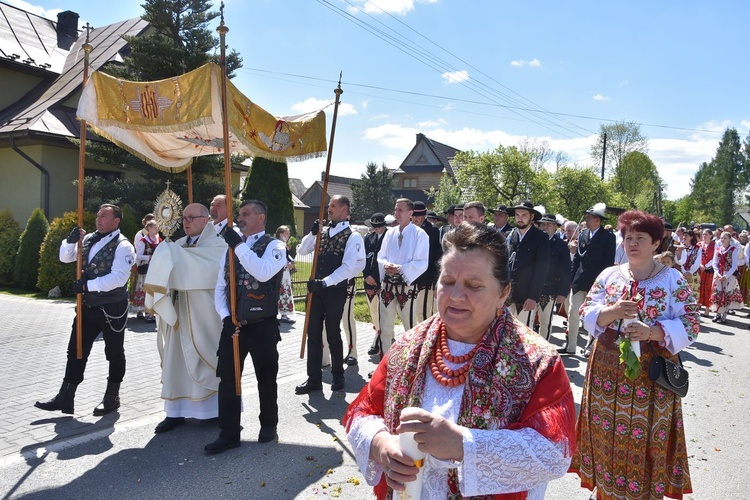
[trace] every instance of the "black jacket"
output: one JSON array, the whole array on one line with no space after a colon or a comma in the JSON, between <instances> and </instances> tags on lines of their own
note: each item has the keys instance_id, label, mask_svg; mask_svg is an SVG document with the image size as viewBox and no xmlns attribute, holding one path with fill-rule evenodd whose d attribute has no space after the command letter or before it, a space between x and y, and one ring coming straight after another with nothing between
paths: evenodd
<instances>
[{"instance_id":1,"label":"black jacket","mask_svg":"<svg viewBox=\"0 0 750 500\"><path fill-rule=\"evenodd\" d=\"M528 230L522 240L519 241L519 230L515 227L506 239L509 252L509 271L512 288L510 297L511 303L522 304L529 298L537 301L542 293L542 288L546 279L549 265L550 253L549 239L546 233L532 225Z\"/></svg>"},{"instance_id":2,"label":"black jacket","mask_svg":"<svg viewBox=\"0 0 750 500\"><path fill-rule=\"evenodd\" d=\"M567 296L570 290L570 283L571 279L570 275L571 261L570 252L565 241L563 241L557 233L549 239L550 251L550 258L547 279L542 289L542 294L552 296Z\"/></svg>"},{"instance_id":3,"label":"black jacket","mask_svg":"<svg viewBox=\"0 0 750 500\"><path fill-rule=\"evenodd\" d=\"M364 238L366 260L365 267L363 271L363 275L366 279L369 275L373 277L377 283L380 283L379 270L377 259L377 255L381 247L385 231L380 235L374 232L369 232Z\"/></svg>"},{"instance_id":4,"label":"black jacket","mask_svg":"<svg viewBox=\"0 0 750 500\"><path fill-rule=\"evenodd\" d=\"M587 228L578 236L578 248L573 257L573 262L571 268L571 285L573 293L580 291L588 292L599 274L606 268L614 265L616 243L614 234L600 227L592 238L590 235L591 231Z\"/></svg>"},{"instance_id":5,"label":"black jacket","mask_svg":"<svg viewBox=\"0 0 750 500\"><path fill-rule=\"evenodd\" d=\"M440 230L432 225L429 221L425 220L420 228L428 234L429 240L429 256L428 267L426 271L413 282L417 285L434 285L437 281L439 274L439 267L438 263L441 258L443 253L442 248Z\"/></svg>"}]
</instances>

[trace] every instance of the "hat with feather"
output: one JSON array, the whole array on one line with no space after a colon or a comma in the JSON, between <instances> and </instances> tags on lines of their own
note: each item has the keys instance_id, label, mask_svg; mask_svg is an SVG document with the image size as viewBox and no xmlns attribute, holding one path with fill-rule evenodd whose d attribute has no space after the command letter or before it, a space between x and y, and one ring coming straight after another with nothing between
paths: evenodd
<instances>
[{"instance_id":1,"label":"hat with feather","mask_svg":"<svg viewBox=\"0 0 750 500\"><path fill-rule=\"evenodd\" d=\"M594 215L598 217L602 220L607 220L606 213L606 203L597 203L587 210L585 212L586 214L590 214Z\"/></svg>"}]
</instances>

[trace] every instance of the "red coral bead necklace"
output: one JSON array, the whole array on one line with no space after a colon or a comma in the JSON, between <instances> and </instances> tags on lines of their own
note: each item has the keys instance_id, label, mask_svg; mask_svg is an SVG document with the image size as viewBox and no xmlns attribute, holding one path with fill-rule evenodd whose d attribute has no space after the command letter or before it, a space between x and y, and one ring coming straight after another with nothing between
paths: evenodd
<instances>
[{"instance_id":1,"label":"red coral bead necklace","mask_svg":"<svg viewBox=\"0 0 750 500\"><path fill-rule=\"evenodd\" d=\"M434 349L430 359L430 367L433 377L442 385L446 387L455 387L466 382L466 373L471 366L471 361L477 351L480 344L476 344L470 352L461 356L455 356L451 354L448 345L448 341L445 324L441 322L440 331L436 340L437 345ZM456 364L466 363L458 369L451 369L446 365L445 360L449 361Z\"/></svg>"}]
</instances>

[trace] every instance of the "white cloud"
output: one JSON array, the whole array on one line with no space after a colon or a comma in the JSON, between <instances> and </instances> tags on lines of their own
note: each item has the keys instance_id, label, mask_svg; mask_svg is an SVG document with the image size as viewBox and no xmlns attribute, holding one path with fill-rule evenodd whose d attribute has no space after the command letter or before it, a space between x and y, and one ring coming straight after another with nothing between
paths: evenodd
<instances>
[{"instance_id":1,"label":"white cloud","mask_svg":"<svg viewBox=\"0 0 750 500\"><path fill-rule=\"evenodd\" d=\"M622 80L619 85L620 87L624 87L629 85L629 80Z\"/></svg>"},{"instance_id":2,"label":"white cloud","mask_svg":"<svg viewBox=\"0 0 750 500\"><path fill-rule=\"evenodd\" d=\"M365 110L367 109L370 102L370 100L365 100L361 102L361 106L363 110Z\"/></svg>"},{"instance_id":3,"label":"white cloud","mask_svg":"<svg viewBox=\"0 0 750 500\"><path fill-rule=\"evenodd\" d=\"M599 93L598 93L593 96L594 101L595 100L598 101L608 101L611 99Z\"/></svg>"},{"instance_id":4,"label":"white cloud","mask_svg":"<svg viewBox=\"0 0 750 500\"><path fill-rule=\"evenodd\" d=\"M21 0L3 0L12 6L16 7L27 12L52 20L56 21L58 13L62 12L62 9L52 9L48 10L43 7L31 4L31 3Z\"/></svg>"},{"instance_id":5,"label":"white cloud","mask_svg":"<svg viewBox=\"0 0 750 500\"><path fill-rule=\"evenodd\" d=\"M320 110L331 104L331 100L318 99L311 97L303 101L293 104L291 109L299 113L308 113L314 111ZM351 103L340 103L338 113L340 116L354 115L358 114L356 109Z\"/></svg>"},{"instance_id":6,"label":"white cloud","mask_svg":"<svg viewBox=\"0 0 750 500\"><path fill-rule=\"evenodd\" d=\"M743 120L740 122L740 126L743 130L747 131L750 130L750 120Z\"/></svg>"},{"instance_id":7,"label":"white cloud","mask_svg":"<svg viewBox=\"0 0 750 500\"><path fill-rule=\"evenodd\" d=\"M522 67L526 66L535 67L541 67L541 64L542 65L540 60L536 58L533 59L529 61L523 60L514 60L510 62L510 65L514 67Z\"/></svg>"},{"instance_id":8,"label":"white cloud","mask_svg":"<svg viewBox=\"0 0 750 500\"><path fill-rule=\"evenodd\" d=\"M731 120L726 120L720 121L714 120L710 120L695 127L697 130L691 133L689 137L692 141L697 141L714 139L718 140L726 129L732 126Z\"/></svg>"},{"instance_id":9,"label":"white cloud","mask_svg":"<svg viewBox=\"0 0 750 500\"><path fill-rule=\"evenodd\" d=\"M361 10L368 14L394 14L405 15L414 9L414 0L355 0L351 3L355 4L347 8L348 12L355 14ZM434 3L432 0L424 3Z\"/></svg>"},{"instance_id":10,"label":"white cloud","mask_svg":"<svg viewBox=\"0 0 750 500\"><path fill-rule=\"evenodd\" d=\"M430 128L434 128L447 124L446 120L442 118L441 118L437 120L432 120L420 122L416 125L420 128L424 128L425 129Z\"/></svg>"},{"instance_id":11,"label":"white cloud","mask_svg":"<svg viewBox=\"0 0 750 500\"><path fill-rule=\"evenodd\" d=\"M459 70L461 71L448 72L441 74L442 78L448 81L448 83L459 83L465 81L469 79L469 73L465 70Z\"/></svg>"}]
</instances>

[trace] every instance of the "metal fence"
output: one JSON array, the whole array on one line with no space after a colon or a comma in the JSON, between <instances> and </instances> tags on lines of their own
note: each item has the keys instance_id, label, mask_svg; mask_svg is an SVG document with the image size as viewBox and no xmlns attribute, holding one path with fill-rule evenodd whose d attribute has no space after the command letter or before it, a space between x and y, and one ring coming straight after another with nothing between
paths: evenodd
<instances>
[{"instance_id":1,"label":"metal fence","mask_svg":"<svg viewBox=\"0 0 750 500\"><path fill-rule=\"evenodd\" d=\"M292 288L293 298L296 300L304 300L307 295L307 282L310 276L310 271L312 267L312 263L313 253L304 256L298 255L294 258L297 271L291 275L292 283ZM364 279L361 274L355 278L355 289L358 293L363 291Z\"/></svg>"}]
</instances>

